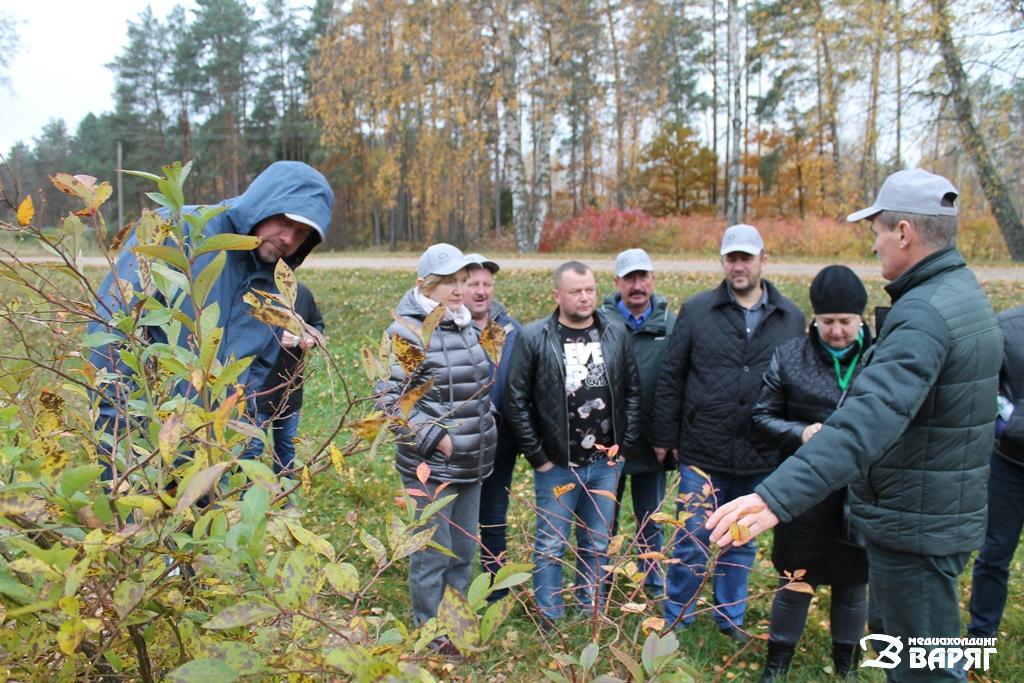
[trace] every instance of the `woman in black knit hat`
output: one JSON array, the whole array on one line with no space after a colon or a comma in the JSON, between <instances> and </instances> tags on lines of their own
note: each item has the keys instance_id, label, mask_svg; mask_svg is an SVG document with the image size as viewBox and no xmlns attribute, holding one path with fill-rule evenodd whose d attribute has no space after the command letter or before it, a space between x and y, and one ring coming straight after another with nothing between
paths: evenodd
<instances>
[{"instance_id":1,"label":"woman in black knit hat","mask_svg":"<svg viewBox=\"0 0 1024 683\"><path fill-rule=\"evenodd\" d=\"M814 317L807 335L778 346L766 375L759 399L753 410L755 435L778 445L785 458L820 431L821 425L841 402L858 373L871 337L862 317L868 295L859 277L846 266L832 265L819 272L809 288ZM802 569L799 581L815 587L828 584L832 588L831 617L834 671L841 678L856 672L858 645L867 617L867 561L865 551L844 520L845 487L790 522L775 528L772 559L783 587ZM772 607L768 651L762 682L785 676L802 633L812 597L810 593L783 588L776 592Z\"/></svg>"}]
</instances>

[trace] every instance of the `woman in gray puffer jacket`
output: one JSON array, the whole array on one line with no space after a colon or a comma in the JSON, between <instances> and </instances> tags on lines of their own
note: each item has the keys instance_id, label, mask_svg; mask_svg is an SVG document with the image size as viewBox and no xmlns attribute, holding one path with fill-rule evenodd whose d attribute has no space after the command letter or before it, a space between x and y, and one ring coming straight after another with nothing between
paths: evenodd
<instances>
[{"instance_id":1,"label":"woman in gray puffer jacket","mask_svg":"<svg viewBox=\"0 0 1024 683\"><path fill-rule=\"evenodd\" d=\"M491 369L487 354L481 346L469 312L462 302L467 273L466 261L460 249L443 243L430 246L420 258L416 285L401 298L395 313L401 318L390 325L386 334L394 341L396 336L411 346L422 359L400 359L393 348L389 381L380 388L378 405L390 414L401 413L398 405L401 394L433 382L406 415L407 426L398 427L396 465L406 489L424 490L427 496L413 496L420 510L434 498L456 494L455 499L429 521L436 531L433 540L458 556L454 559L428 547L411 555L409 583L416 625L420 625L435 616L447 585L465 594L476 546L481 481L492 472L498 436L489 396ZM438 307L443 307L443 316L429 335L426 349L421 338L425 319ZM443 654L457 654L452 643L441 639L434 645ZM424 462L429 468L429 478L421 484L417 470ZM440 485L448 485L438 494Z\"/></svg>"}]
</instances>

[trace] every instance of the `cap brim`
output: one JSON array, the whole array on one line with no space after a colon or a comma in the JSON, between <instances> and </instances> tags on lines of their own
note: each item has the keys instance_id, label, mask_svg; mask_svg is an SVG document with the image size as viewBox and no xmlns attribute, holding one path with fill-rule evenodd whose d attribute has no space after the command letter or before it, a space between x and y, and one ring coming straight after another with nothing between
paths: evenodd
<instances>
[{"instance_id":1,"label":"cap brim","mask_svg":"<svg viewBox=\"0 0 1024 683\"><path fill-rule=\"evenodd\" d=\"M747 246L741 247L733 247L721 250L719 255L724 256L730 253L734 253L738 252L745 253L750 255L757 256L762 253L763 249Z\"/></svg>"},{"instance_id":2,"label":"cap brim","mask_svg":"<svg viewBox=\"0 0 1024 683\"><path fill-rule=\"evenodd\" d=\"M856 222L873 217L882 211L882 209L874 205L853 213L847 216L847 222Z\"/></svg>"},{"instance_id":3,"label":"cap brim","mask_svg":"<svg viewBox=\"0 0 1024 683\"><path fill-rule=\"evenodd\" d=\"M654 272L653 266L646 266L642 264L638 264L617 272L616 273L616 277L621 278L635 272Z\"/></svg>"},{"instance_id":4,"label":"cap brim","mask_svg":"<svg viewBox=\"0 0 1024 683\"><path fill-rule=\"evenodd\" d=\"M322 228L313 220L299 214L291 213L285 213L284 215L291 220L308 226L314 229L322 240L324 237L324 233Z\"/></svg>"}]
</instances>

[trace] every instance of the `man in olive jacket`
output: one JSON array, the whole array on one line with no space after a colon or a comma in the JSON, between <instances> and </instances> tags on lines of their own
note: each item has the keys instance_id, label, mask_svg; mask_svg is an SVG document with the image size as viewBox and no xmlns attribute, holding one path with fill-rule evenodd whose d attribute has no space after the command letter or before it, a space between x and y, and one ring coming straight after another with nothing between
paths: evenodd
<instances>
[{"instance_id":1,"label":"man in olive jacket","mask_svg":"<svg viewBox=\"0 0 1024 683\"><path fill-rule=\"evenodd\" d=\"M724 231L720 252L724 278L719 287L694 295L682 305L668 345L656 393L654 443L658 455L677 450L680 466L679 511L692 513L679 533L672 553L678 562L668 566L664 610L666 622L679 629L696 621L697 595L704 585L709 550L702 522L707 509L750 493L779 462L775 446L756 442L751 436L751 411L760 391L762 378L778 345L805 333L805 317L798 307L761 276L767 261L764 242L756 227L740 223ZM713 578L714 619L721 633L741 643L748 639L743 629L749 573L757 551L753 545L738 548L718 559Z\"/></svg>"},{"instance_id":2,"label":"man in olive jacket","mask_svg":"<svg viewBox=\"0 0 1024 683\"><path fill-rule=\"evenodd\" d=\"M512 352L509 365L505 417L518 439L520 449L534 470L537 524L534 554L534 591L545 624L565 616L562 589L563 558L574 522L577 536L576 593L579 603L588 610L598 605L614 507L614 493L622 468L622 456L617 455L618 448L628 453L637 435L640 399L639 378L628 335L622 325L610 323L596 308L596 284L592 271L582 263L570 260L555 271L553 294L558 306L553 315L525 326Z\"/></svg>"},{"instance_id":3,"label":"man in olive jacket","mask_svg":"<svg viewBox=\"0 0 1024 683\"><path fill-rule=\"evenodd\" d=\"M656 387L664 355L675 320L665 298L655 293L655 271L649 255L642 249L635 248L622 251L615 260L615 284L618 292L606 297L601 310L612 321L620 321L631 336L634 354L640 378L641 410L639 437L634 448L626 454L625 466L616 494L616 509L612 532L613 537L618 534L619 518L627 476L630 480L632 505L636 520L638 552L660 552L662 548L662 526L650 518L660 510L665 497L666 480L665 463L658 459L653 447L653 419ZM663 569L656 561L644 560L645 586L656 596L664 591Z\"/></svg>"},{"instance_id":4,"label":"man in olive jacket","mask_svg":"<svg viewBox=\"0 0 1024 683\"><path fill-rule=\"evenodd\" d=\"M867 540L870 597L869 630L901 639L905 648L908 637L947 638L960 636L958 579L972 551L982 545L986 520L986 478L994 431L1002 339L990 302L955 246L957 190L945 178L917 169L894 173L885 181L873 206L851 215L848 220L870 219L875 238L872 251L878 256L893 305L881 324L879 334L847 396L818 433L789 458L751 494L722 507L707 521L713 540L728 548L807 510L835 490L848 485L853 522ZM913 668L905 651L899 665L887 671L890 681L965 680L961 668Z\"/></svg>"}]
</instances>

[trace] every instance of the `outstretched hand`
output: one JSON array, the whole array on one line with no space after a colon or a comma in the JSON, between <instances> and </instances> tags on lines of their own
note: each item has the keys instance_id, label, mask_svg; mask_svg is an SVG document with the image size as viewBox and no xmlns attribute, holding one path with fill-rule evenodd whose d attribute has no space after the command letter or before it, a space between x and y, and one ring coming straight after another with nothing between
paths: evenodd
<instances>
[{"instance_id":1,"label":"outstretched hand","mask_svg":"<svg viewBox=\"0 0 1024 683\"><path fill-rule=\"evenodd\" d=\"M757 493L737 498L718 507L708 519L704 527L711 532L710 540L723 549L733 545L742 545L761 533L776 526L780 520L767 506L764 501Z\"/></svg>"}]
</instances>

